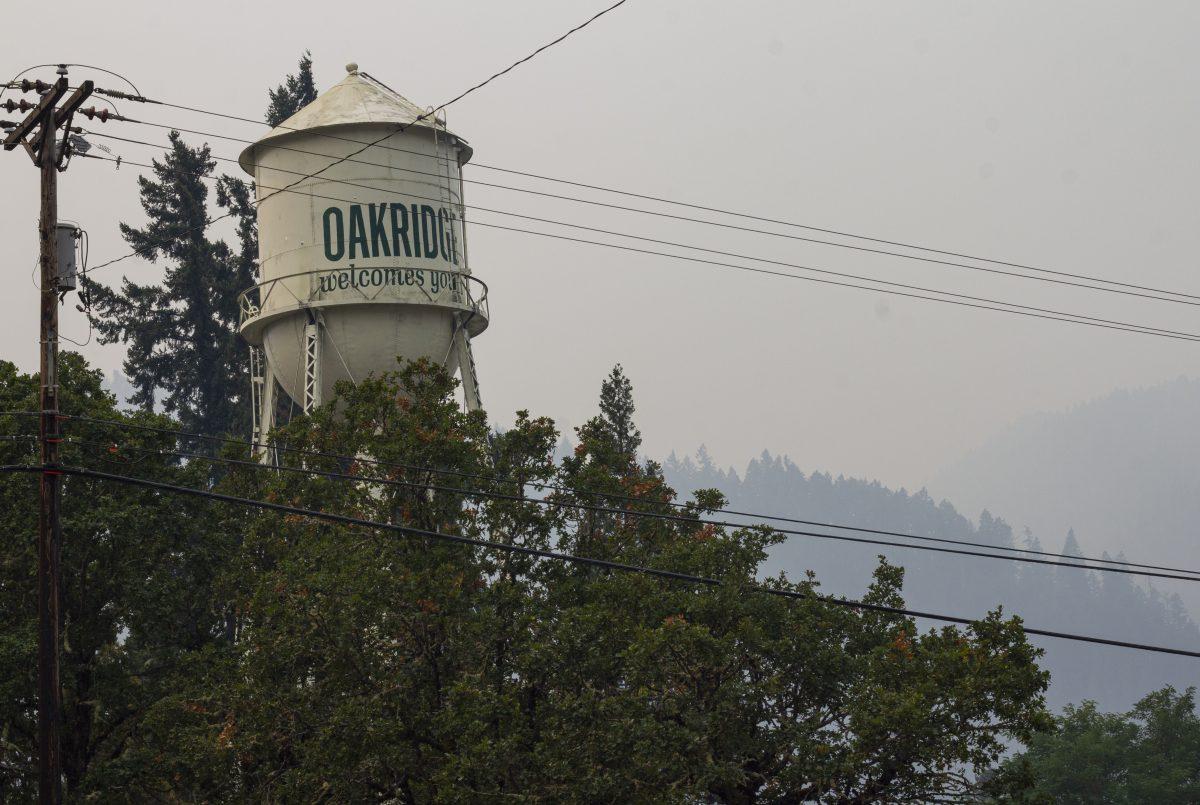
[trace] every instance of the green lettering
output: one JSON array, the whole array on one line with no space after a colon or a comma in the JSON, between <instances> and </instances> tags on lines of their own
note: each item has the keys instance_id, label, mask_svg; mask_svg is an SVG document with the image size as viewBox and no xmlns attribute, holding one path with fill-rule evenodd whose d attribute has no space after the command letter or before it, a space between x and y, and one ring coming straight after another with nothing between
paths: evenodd
<instances>
[{"instance_id":1,"label":"green lettering","mask_svg":"<svg viewBox=\"0 0 1200 805\"><path fill-rule=\"evenodd\" d=\"M437 219L436 212L430 205L422 205L420 209L421 213L420 231L424 244L423 257L431 259L438 256L437 234Z\"/></svg>"},{"instance_id":2,"label":"green lettering","mask_svg":"<svg viewBox=\"0 0 1200 805\"><path fill-rule=\"evenodd\" d=\"M417 204L412 204L411 207L412 218L413 256L421 257L421 227L419 221L420 214Z\"/></svg>"},{"instance_id":3,"label":"green lettering","mask_svg":"<svg viewBox=\"0 0 1200 805\"><path fill-rule=\"evenodd\" d=\"M450 261L450 255L449 240L446 223L447 223L447 212L444 208L440 208L437 213L438 240L441 256L444 261Z\"/></svg>"},{"instance_id":4,"label":"green lettering","mask_svg":"<svg viewBox=\"0 0 1200 805\"><path fill-rule=\"evenodd\" d=\"M341 259L344 253L344 227L342 211L336 207L331 207L326 209L323 215L323 225L324 247L326 259L330 261L337 261ZM335 221L335 226L330 225Z\"/></svg>"},{"instance_id":5,"label":"green lettering","mask_svg":"<svg viewBox=\"0 0 1200 805\"><path fill-rule=\"evenodd\" d=\"M369 257L366 226L363 218L361 205L356 204L350 206L349 241L349 258L353 260L360 256ZM356 245L359 251L356 255Z\"/></svg>"},{"instance_id":6,"label":"green lettering","mask_svg":"<svg viewBox=\"0 0 1200 805\"><path fill-rule=\"evenodd\" d=\"M370 225L372 256L391 256L392 252L387 238L384 222L384 217L388 206L385 202L378 204L370 204L368 213Z\"/></svg>"},{"instance_id":7,"label":"green lettering","mask_svg":"<svg viewBox=\"0 0 1200 805\"><path fill-rule=\"evenodd\" d=\"M403 255L411 257L412 255L408 235L408 211L405 205L393 202L390 207L393 253L396 257L401 255L401 243L403 243Z\"/></svg>"}]
</instances>

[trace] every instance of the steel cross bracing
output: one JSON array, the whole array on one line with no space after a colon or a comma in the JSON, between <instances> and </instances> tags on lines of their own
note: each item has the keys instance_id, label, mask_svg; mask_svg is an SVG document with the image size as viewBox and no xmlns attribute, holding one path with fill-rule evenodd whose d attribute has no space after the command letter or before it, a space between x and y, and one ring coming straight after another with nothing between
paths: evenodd
<instances>
[{"instance_id":1,"label":"steel cross bracing","mask_svg":"<svg viewBox=\"0 0 1200 805\"><path fill-rule=\"evenodd\" d=\"M321 365L321 353L322 329L320 319L315 311L310 311L310 318L304 329L304 374L301 406L304 413L308 415L321 405L322 388Z\"/></svg>"},{"instance_id":2,"label":"steel cross bracing","mask_svg":"<svg viewBox=\"0 0 1200 805\"><path fill-rule=\"evenodd\" d=\"M261 350L257 347L250 345L249 350L250 380L252 423L252 443L257 446L264 440L265 434L263 427L265 412L262 408L265 380L263 374L263 366L264 360Z\"/></svg>"}]
</instances>

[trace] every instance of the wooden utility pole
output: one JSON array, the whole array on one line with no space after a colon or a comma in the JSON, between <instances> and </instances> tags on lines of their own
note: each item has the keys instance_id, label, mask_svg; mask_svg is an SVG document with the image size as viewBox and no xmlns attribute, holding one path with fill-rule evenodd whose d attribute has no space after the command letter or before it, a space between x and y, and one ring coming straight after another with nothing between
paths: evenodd
<instances>
[{"instance_id":1,"label":"wooden utility pole","mask_svg":"<svg viewBox=\"0 0 1200 805\"><path fill-rule=\"evenodd\" d=\"M44 88L42 99L2 143L6 151L22 145L39 168L41 178L39 232L40 254L40 404L39 431L42 465L40 480L38 553L38 714L39 802L57 804L62 802L62 761L59 729L61 722L61 691L59 675L60 629L59 594L60 590L61 498L58 367L59 257L57 247L57 173L65 167L72 115L92 92L92 82L86 80L60 108L55 106L69 88L63 67L58 81ZM61 127L65 135L63 148L56 146L56 136Z\"/></svg>"}]
</instances>

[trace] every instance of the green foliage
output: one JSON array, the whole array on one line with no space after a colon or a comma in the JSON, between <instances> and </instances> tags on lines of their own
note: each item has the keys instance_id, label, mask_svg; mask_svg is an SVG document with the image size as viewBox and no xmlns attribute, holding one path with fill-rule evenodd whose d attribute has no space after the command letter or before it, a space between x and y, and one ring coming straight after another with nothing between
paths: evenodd
<instances>
[{"instance_id":1,"label":"green foliage","mask_svg":"<svg viewBox=\"0 0 1200 805\"><path fill-rule=\"evenodd\" d=\"M1055 731L1034 737L1027 752L1008 764L1010 768L1018 764L1028 766L1037 782L1036 792L1058 803L1194 803L1200 800L1200 719L1197 715L1194 687L1180 693L1170 686L1148 694L1127 713L1100 713L1094 702L1086 701L1078 706L1069 706L1055 721Z\"/></svg>"},{"instance_id":2,"label":"green foliage","mask_svg":"<svg viewBox=\"0 0 1200 805\"><path fill-rule=\"evenodd\" d=\"M104 580L107 597L77 602L70 617L100 621L70 628L71 717L91 711L93 738L81 744L68 789L76 797L211 801L384 800L469 802L501 800L719 802L859 802L961 796L973 788L968 772L995 764L1005 739L1027 740L1048 721L1040 699L1047 680L1017 622L995 613L972 626L920 633L908 618L835 606L814 597L789 600L748 591L776 535L762 528L727 531L698 523L693 515L722 501L706 492L677 520L632 517L630 506L666 513L673 496L655 465L629 461L629 428L615 426L624 403L579 428L580 447L558 467L552 459L558 435L552 422L521 412L508 432L490 435L483 413L463 413L453 401L454 382L440 369L423 363L343 389L337 401L277 433L288 446L357 459L282 456L285 465L387 478L355 484L302 473L233 469L219 484L230 493L530 548L560 550L718 578L722 587L693 586L441 541L93 484L69 489L70 591L84 578ZM2 678L11 679L7 739L17 747L0 766L11 794L27 790L31 767L32 564L29 555L6 565L0 589L24 597L7 603ZM902 569L882 563L866 599L901 606ZM156 458L122 469L203 484L205 467L179 468ZM518 481L480 480L494 474L533 483L601 490L599 495L550 490L551 507L536 504ZM4 503L10 521L30 517L19 478L6 480ZM4 530L13 557L31 551L32 522ZM767 583L804 594L815 582L774 578ZM93 404L116 416L91 377ZM458 491L470 487L506 495L488 500ZM401 466L435 466L457 475L435 475ZM7 381L32 396L29 377Z\"/></svg>"},{"instance_id":3,"label":"green foliage","mask_svg":"<svg viewBox=\"0 0 1200 805\"><path fill-rule=\"evenodd\" d=\"M628 456L631 461L636 459L636 453L641 443L641 435L634 423L633 417L635 410L632 394L632 384L624 373L623 369L618 363L613 369L602 385L600 397L600 417L595 421L606 433L616 455Z\"/></svg>"},{"instance_id":4,"label":"green foliage","mask_svg":"<svg viewBox=\"0 0 1200 805\"><path fill-rule=\"evenodd\" d=\"M891 560L904 565L913 609L981 614L1003 601L1008 612L1044 629L1166 646L1200 646L1200 629L1189 617L1179 597L1154 586L1137 583L1132 576L1010 561L974 560L932 552L889 547L885 553ZM972 542L1000 548L1044 548L1028 529L1017 535L1006 522L984 510L973 523L946 501L933 498L927 491L890 490L879 482L817 472L805 473L787 458L765 452L740 474L718 468L702 448L694 458L669 457L663 467L668 483L685 495L696 489L715 488L727 496L731 510L763 512L815 522L853 523L856 527L908 532L937 538ZM1048 706L1057 711L1071 702L1092 698L1102 710L1126 709L1133 701L1132 693L1172 684L1181 689L1195 682L1194 668L1177 658L1135 651L1119 651L1050 639L1041 663L1054 680L1047 694ZM802 568L816 570L825 591L855 597L869 578L875 562L870 551L840 542L793 537L773 548L765 568L771 571ZM1080 555L1080 544L1070 535L1061 552L1064 558Z\"/></svg>"},{"instance_id":5,"label":"green foliage","mask_svg":"<svg viewBox=\"0 0 1200 805\"><path fill-rule=\"evenodd\" d=\"M154 262L167 261L162 284L141 285L125 280L115 289L85 277L84 292L90 296L101 343L127 343L127 355L123 369L137 391L129 401L150 412L159 403L188 429L214 433L231 432L249 420L249 381L244 345L236 334L239 294L257 281L258 242L253 185L231 175L216 177L216 203L236 221L237 247L207 236L209 187L204 183L215 167L208 145L192 148L173 130L165 157L153 161L153 178L139 177L141 199L148 221L142 228L121 224L122 236L140 255ZM271 93L268 121L274 126L317 97L308 53L300 60L299 71Z\"/></svg>"},{"instance_id":6,"label":"green foliage","mask_svg":"<svg viewBox=\"0 0 1200 805\"><path fill-rule=\"evenodd\" d=\"M223 243L210 241L206 235L208 188L201 177L210 173L215 165L208 147L191 148L176 131L170 133L170 149L162 160L153 160L155 178L139 177L141 200L149 222L140 229L122 223L122 235L139 254L153 261L167 260L162 285L141 285L124 279L118 291L87 278L84 286L95 309L101 343L125 342L128 350L123 368L137 391L129 401L151 412L160 393L163 409L175 415L187 429L226 433L248 418L248 380L244 350L235 331L238 319L238 294L254 282L256 241L245 223L250 211L248 187L236 180L223 180L218 197L241 216L243 247L236 255Z\"/></svg>"},{"instance_id":7,"label":"green foliage","mask_svg":"<svg viewBox=\"0 0 1200 805\"><path fill-rule=\"evenodd\" d=\"M282 123L316 98L317 92L313 78L311 52L306 50L299 61L297 74L290 74L278 88L268 91L270 101L265 116L266 122L273 127Z\"/></svg>"},{"instance_id":8,"label":"green foliage","mask_svg":"<svg viewBox=\"0 0 1200 805\"><path fill-rule=\"evenodd\" d=\"M224 633L223 615L212 608L211 587L231 549L214 507L85 478L63 477L62 620L63 758L67 789L74 793L102 790L128 773L127 754L132 736L143 728L145 714L186 680L193 685L207 646ZM30 800L36 791L36 589L37 475L7 474L0 476L0 801ZM70 422L62 452L65 465L88 464L110 472L138 471L173 483L201 483L203 474L154 454L172 443L162 436L118 435L107 426ZM169 427L170 420L142 413L126 417L117 411L115 398L101 389L101 373L87 369L79 355L63 353L59 370L64 413ZM19 374L13 364L0 361L0 410L38 410L37 377ZM0 464L36 462L35 442L21 439L0 441ZM36 433L36 418L3 417L0 428L7 437Z\"/></svg>"}]
</instances>

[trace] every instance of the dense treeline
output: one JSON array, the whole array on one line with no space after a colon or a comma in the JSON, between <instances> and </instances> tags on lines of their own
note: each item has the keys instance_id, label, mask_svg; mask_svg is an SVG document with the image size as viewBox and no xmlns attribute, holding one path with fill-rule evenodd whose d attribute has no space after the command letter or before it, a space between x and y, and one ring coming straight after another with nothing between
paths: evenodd
<instances>
[{"instance_id":1,"label":"dense treeline","mask_svg":"<svg viewBox=\"0 0 1200 805\"><path fill-rule=\"evenodd\" d=\"M438 368L412 364L395 376L364 380L310 417L298 417L276 435L291 447L348 458L281 455L290 467L383 477L391 484L233 466L218 481L205 461L173 462L170 438L68 419L63 461L220 492L521 547L549 549L721 579L724 586L698 586L290 514L284 515L70 475L64 481L63 683L66 789L72 800L124 801L673 802L868 802L962 798L980 790L970 773L993 768L1008 741L1026 741L1050 723L1041 695L1048 681L1017 621L993 614L967 627L920 631L904 617L750 591L777 536L758 528L720 530L695 518L723 502L716 492L700 492L680 519L651 519L592 508L596 495L556 491L552 508L523 497L520 482L486 482L482 488L507 497L478 497L435 486L435 474L398 465L433 466L468 477L490 475L592 490L617 510L633 495L639 509L677 513L658 465L638 462L631 389L618 369L602 387L600 414L577 430L578 449L556 462L554 423L519 412L514 428L496 435L481 412L464 413L454 400L454 383ZM34 793L36 606L32 476L0 475L0 681L0 799L28 800ZM66 355L61 376L65 413L126 420L77 356ZM35 406L37 380L0 363L0 400L7 411ZM901 568L881 562L856 598L901 607ZM0 440L0 464L29 461L33 444ZM1023 776L1003 774L987 783L994 790L1020 791ZM813 583L776 577L766 582L804 595ZM167 418L138 411L130 421L170 426ZM8 417L4 435L21 436L29 424Z\"/></svg>"},{"instance_id":2,"label":"dense treeline","mask_svg":"<svg viewBox=\"0 0 1200 805\"><path fill-rule=\"evenodd\" d=\"M946 556L921 551L865 546L794 536L772 549L768 567L794 575L815 569L826 592L851 595L869 574L877 553L906 568L909 600L915 608L974 616L999 604L1037 627L1185 648L1200 648L1200 632L1176 596L1166 596L1137 577L1015 562ZM936 502L923 490L914 494L888 489L879 483L815 473L805 474L791 460L766 453L749 464L743 476L716 467L702 448L695 459L670 457L663 466L668 482L684 494L695 488L719 489L736 509L1003 546L1058 550L1058 546L1044 548L1035 535L1026 532L1017 537L1009 525L985 510L974 524L946 501ZM1083 699L1095 700L1106 709L1129 708L1140 693L1170 683L1182 688L1195 683L1194 660L1044 639L1047 668L1052 672L1051 703L1056 706ZM1085 553L1073 532L1066 534L1060 551L1066 557Z\"/></svg>"}]
</instances>

